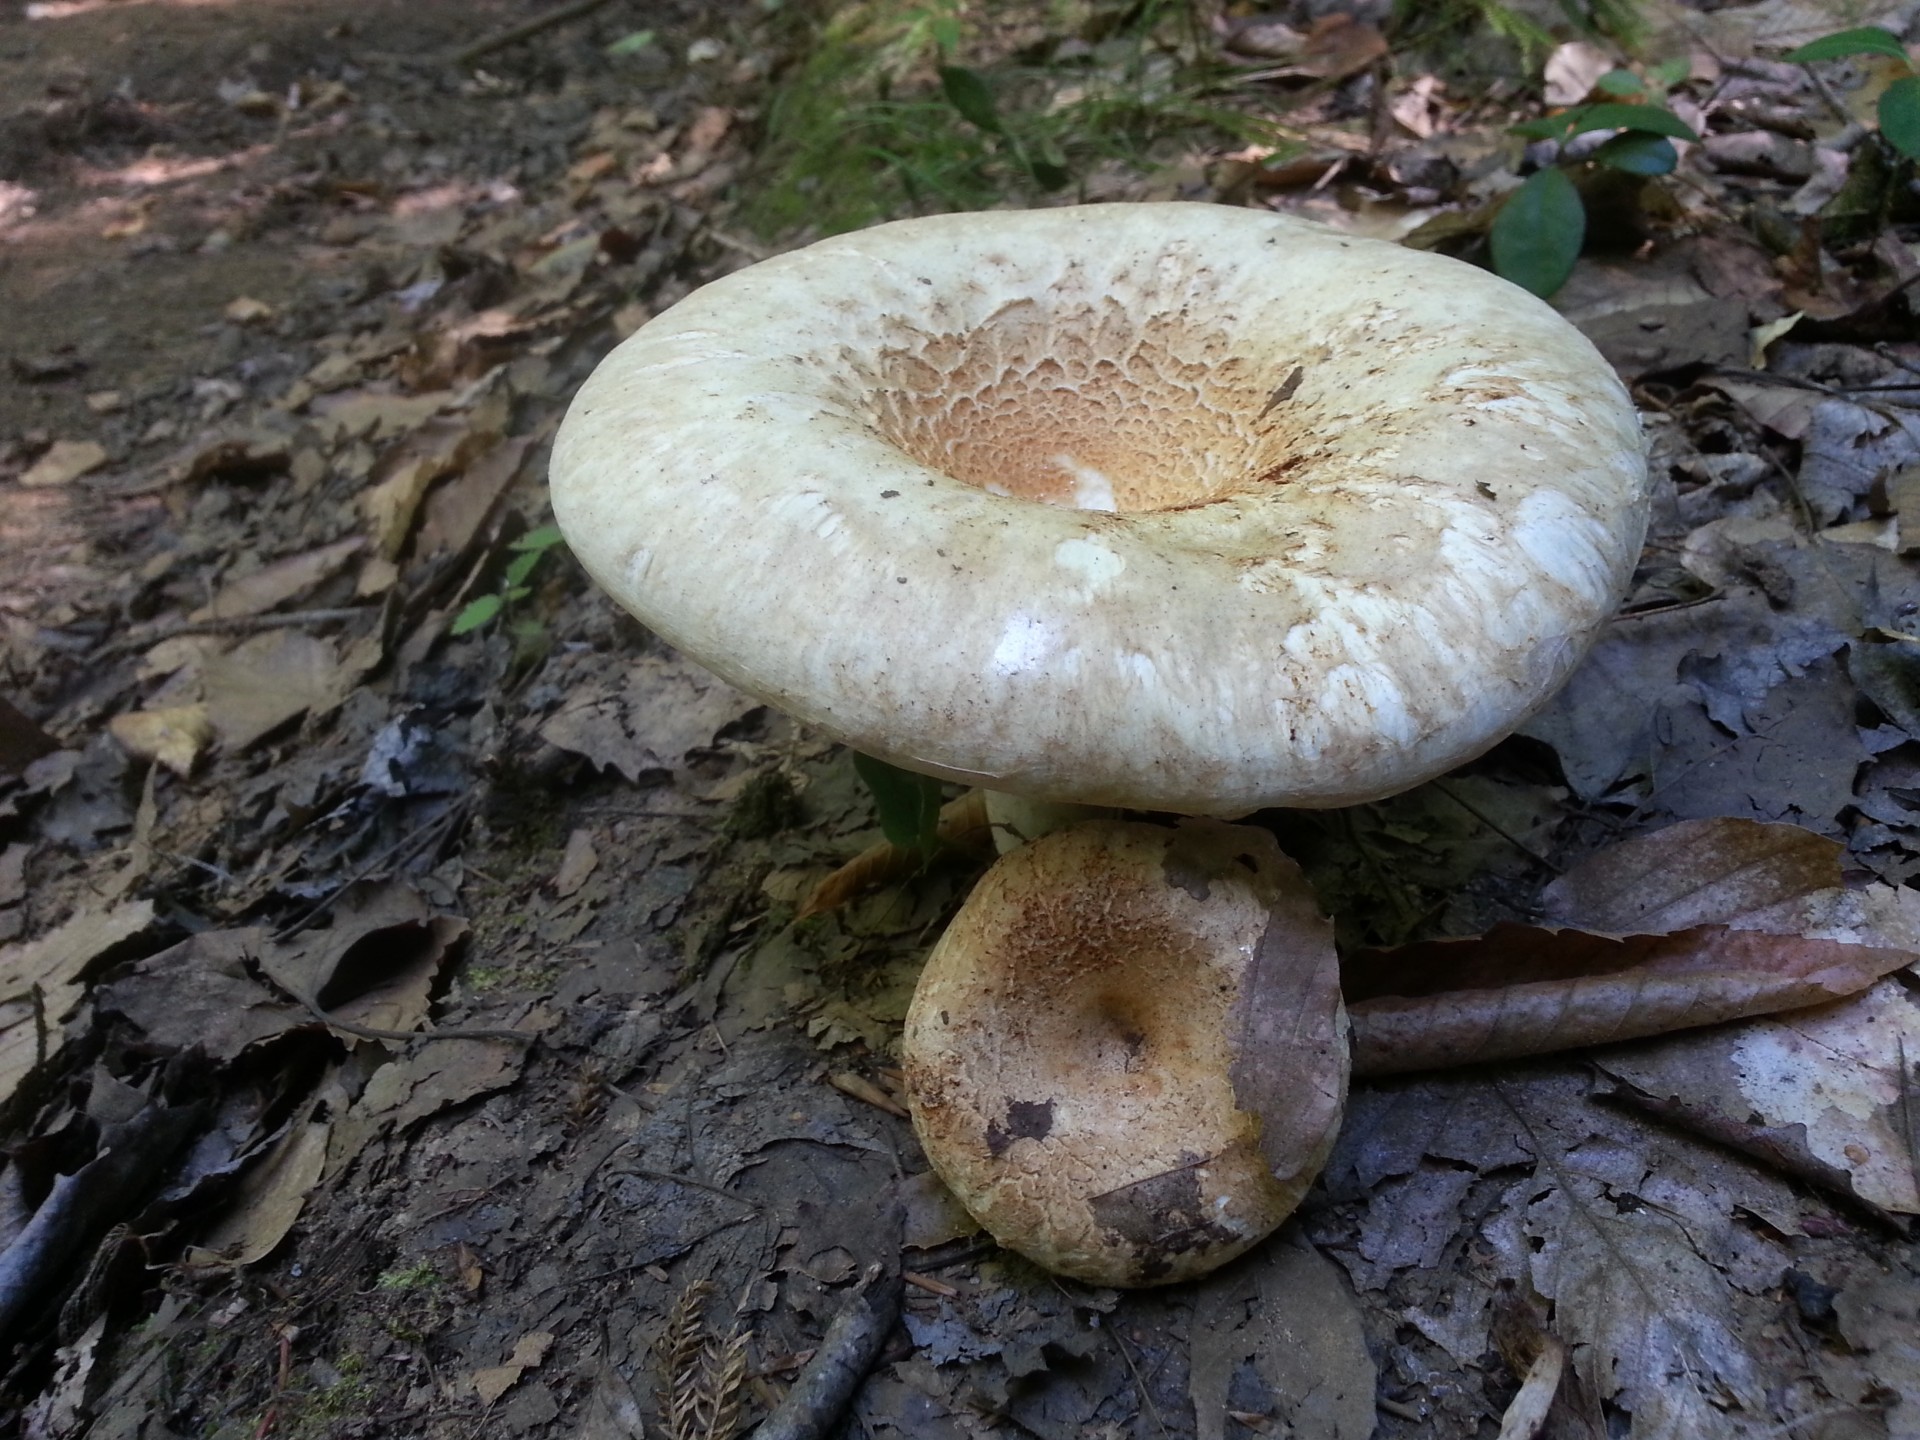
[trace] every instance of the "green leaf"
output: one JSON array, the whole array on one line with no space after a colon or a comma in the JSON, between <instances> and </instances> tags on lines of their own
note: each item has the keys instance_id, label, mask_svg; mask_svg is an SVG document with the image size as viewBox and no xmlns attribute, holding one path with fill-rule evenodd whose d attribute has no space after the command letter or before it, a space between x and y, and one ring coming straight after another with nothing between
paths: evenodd
<instances>
[{"instance_id":1,"label":"green leaf","mask_svg":"<svg viewBox=\"0 0 1920 1440\"><path fill-rule=\"evenodd\" d=\"M1568 133L1568 116L1564 114L1519 123L1508 127L1508 133L1531 139L1556 139Z\"/></svg>"},{"instance_id":2,"label":"green leaf","mask_svg":"<svg viewBox=\"0 0 1920 1440\"><path fill-rule=\"evenodd\" d=\"M1636 131L1628 131L1617 135L1606 142L1590 157L1593 161L1631 174L1653 176L1671 173L1677 165L1677 154L1667 137Z\"/></svg>"},{"instance_id":3,"label":"green leaf","mask_svg":"<svg viewBox=\"0 0 1920 1440\"><path fill-rule=\"evenodd\" d=\"M1640 77L1625 69L1616 69L1601 76L1594 84L1594 90L1605 95L1624 98L1644 93L1646 87Z\"/></svg>"},{"instance_id":4,"label":"green leaf","mask_svg":"<svg viewBox=\"0 0 1920 1440\"><path fill-rule=\"evenodd\" d=\"M1671 88L1689 77L1691 70L1691 58L1685 54L1674 56L1651 67L1649 74L1650 79L1663 89Z\"/></svg>"},{"instance_id":5,"label":"green leaf","mask_svg":"<svg viewBox=\"0 0 1920 1440\"><path fill-rule=\"evenodd\" d=\"M1669 109L1658 105L1604 102L1575 107L1559 115L1510 126L1508 132L1534 139L1568 139L1575 135L1598 130L1615 129L1638 131L1692 141L1698 141L1697 133Z\"/></svg>"},{"instance_id":6,"label":"green leaf","mask_svg":"<svg viewBox=\"0 0 1920 1440\"><path fill-rule=\"evenodd\" d=\"M979 74L972 70L957 66L941 66L939 72L943 92L949 103L965 119L982 130L995 134L1004 134L1004 128L990 90Z\"/></svg>"},{"instance_id":7,"label":"green leaf","mask_svg":"<svg viewBox=\"0 0 1920 1440\"><path fill-rule=\"evenodd\" d=\"M1883 92L1878 105L1879 128L1883 136L1902 154L1911 159L1920 160L1920 76L1907 76L1896 81Z\"/></svg>"},{"instance_id":8,"label":"green leaf","mask_svg":"<svg viewBox=\"0 0 1920 1440\"><path fill-rule=\"evenodd\" d=\"M1071 174L1064 166L1048 161L1030 157L1028 167L1034 179L1043 191L1053 192L1064 188L1071 182Z\"/></svg>"},{"instance_id":9,"label":"green leaf","mask_svg":"<svg viewBox=\"0 0 1920 1440\"><path fill-rule=\"evenodd\" d=\"M606 54L617 57L632 55L652 47L655 36L653 30L637 30L626 35L606 46Z\"/></svg>"},{"instance_id":10,"label":"green leaf","mask_svg":"<svg viewBox=\"0 0 1920 1440\"><path fill-rule=\"evenodd\" d=\"M1904 47L1897 36L1882 27L1869 26L1838 32L1808 43L1787 54L1785 60L1795 63L1809 63L1866 54L1880 54L1904 61L1908 58Z\"/></svg>"},{"instance_id":11,"label":"green leaf","mask_svg":"<svg viewBox=\"0 0 1920 1440\"><path fill-rule=\"evenodd\" d=\"M564 539L563 534L558 526L549 524L531 531L511 543L507 548L519 552L543 552L562 543Z\"/></svg>"},{"instance_id":12,"label":"green leaf","mask_svg":"<svg viewBox=\"0 0 1920 1440\"><path fill-rule=\"evenodd\" d=\"M1605 102L1579 108L1578 112L1568 112L1578 117L1568 134L1576 134L1605 129L1625 129L1693 141L1699 140L1697 133L1674 113L1663 106Z\"/></svg>"},{"instance_id":13,"label":"green leaf","mask_svg":"<svg viewBox=\"0 0 1920 1440\"><path fill-rule=\"evenodd\" d=\"M499 594L481 596L467 604L455 619L449 633L455 637L467 634L485 625L497 616L503 608L504 600Z\"/></svg>"},{"instance_id":14,"label":"green leaf","mask_svg":"<svg viewBox=\"0 0 1920 1440\"><path fill-rule=\"evenodd\" d=\"M1577 190L1565 173L1554 167L1536 173L1508 198L1493 222L1489 236L1496 273L1543 298L1549 296L1565 282L1581 249L1585 232L1584 208Z\"/></svg>"},{"instance_id":15,"label":"green leaf","mask_svg":"<svg viewBox=\"0 0 1920 1440\"><path fill-rule=\"evenodd\" d=\"M524 585L541 560L544 552L535 550L521 553L510 563L505 573L505 583L508 588L520 587Z\"/></svg>"},{"instance_id":16,"label":"green leaf","mask_svg":"<svg viewBox=\"0 0 1920 1440\"><path fill-rule=\"evenodd\" d=\"M930 777L907 771L865 754L854 751L853 762L857 773L872 795L886 840L898 847L930 854L937 846L937 826L941 800L940 783Z\"/></svg>"}]
</instances>

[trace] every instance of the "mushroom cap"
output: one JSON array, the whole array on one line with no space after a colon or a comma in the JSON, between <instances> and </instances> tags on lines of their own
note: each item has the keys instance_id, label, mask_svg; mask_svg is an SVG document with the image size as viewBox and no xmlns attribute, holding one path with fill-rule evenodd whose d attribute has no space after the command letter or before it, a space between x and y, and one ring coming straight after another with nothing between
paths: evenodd
<instances>
[{"instance_id":1,"label":"mushroom cap","mask_svg":"<svg viewBox=\"0 0 1920 1440\"><path fill-rule=\"evenodd\" d=\"M908 1011L903 1049L912 1120L931 1165L995 1239L1049 1268L1096 1284L1145 1285L1186 1279L1231 1259L1279 1226L1311 1184L1333 1144L1346 1094L1349 1050L1331 931L1299 872L1266 831L1202 820L1171 826L1098 820L1046 835L998 860L934 948Z\"/></svg>"},{"instance_id":2,"label":"mushroom cap","mask_svg":"<svg viewBox=\"0 0 1920 1440\"><path fill-rule=\"evenodd\" d=\"M581 388L555 442L551 483L555 515L586 570L646 625L732 683L859 749L921 772L1042 799L1230 816L1268 805L1333 806L1394 794L1465 761L1505 736L1565 680L1613 608L1639 554L1649 501L1642 433L1624 387L1587 340L1538 299L1473 266L1268 213L1206 204L1118 204L910 219L823 241L715 281L640 328Z\"/></svg>"}]
</instances>

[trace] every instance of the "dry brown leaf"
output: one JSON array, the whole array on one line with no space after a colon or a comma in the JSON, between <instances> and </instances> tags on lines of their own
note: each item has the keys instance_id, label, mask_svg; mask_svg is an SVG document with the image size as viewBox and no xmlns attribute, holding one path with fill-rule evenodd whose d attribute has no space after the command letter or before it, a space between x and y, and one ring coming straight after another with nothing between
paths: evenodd
<instances>
[{"instance_id":1,"label":"dry brown leaf","mask_svg":"<svg viewBox=\"0 0 1920 1440\"><path fill-rule=\"evenodd\" d=\"M248 927L199 933L136 964L130 973L96 990L95 1003L102 1010L122 1016L141 1030L151 1046L183 1052L197 1047L213 1059L230 1062L250 1046L314 1021L306 1007L285 1001L252 976L250 966L268 942L264 931Z\"/></svg>"},{"instance_id":2,"label":"dry brown leaf","mask_svg":"<svg viewBox=\"0 0 1920 1440\"><path fill-rule=\"evenodd\" d=\"M274 307L253 297L243 295L230 302L223 310L224 317L231 322L238 324L262 323L275 317L277 312Z\"/></svg>"},{"instance_id":3,"label":"dry brown leaf","mask_svg":"<svg viewBox=\"0 0 1920 1440\"><path fill-rule=\"evenodd\" d=\"M1637 1038L1809 1006L1854 994L1915 960L1915 951L1708 926L1657 936L1613 936L1505 924L1474 940L1433 942L1355 956L1342 975L1353 1018L1355 1074L1379 1075L1502 1059Z\"/></svg>"},{"instance_id":4,"label":"dry brown leaf","mask_svg":"<svg viewBox=\"0 0 1920 1440\"><path fill-rule=\"evenodd\" d=\"M1920 1213L1920 1135L1914 1132L1916 1059L1920 1059L1920 1004L1900 980L1890 978L1843 1002L1709 1032L1673 1037L1663 1043L1597 1057L1601 1069L1634 1089L1633 1103L1830 1189L1850 1194L1883 1212Z\"/></svg>"},{"instance_id":5,"label":"dry brown leaf","mask_svg":"<svg viewBox=\"0 0 1920 1440\"><path fill-rule=\"evenodd\" d=\"M1357 1072L1376 1074L1497 1059L1637 1038L1817 1005L1859 993L1920 957L1920 895L1891 887L1844 888L1839 843L1792 826L1732 818L1684 822L1634 837L1589 857L1546 890L1549 916L1575 929L1502 925L1483 937L1356 954L1342 975L1354 1012Z\"/></svg>"},{"instance_id":6,"label":"dry brown leaf","mask_svg":"<svg viewBox=\"0 0 1920 1440\"><path fill-rule=\"evenodd\" d=\"M581 828L571 832L558 870L551 881L555 894L561 898L569 897L577 892L598 866L599 858L594 846L591 831Z\"/></svg>"},{"instance_id":7,"label":"dry brown leaf","mask_svg":"<svg viewBox=\"0 0 1920 1440\"><path fill-rule=\"evenodd\" d=\"M470 1378L474 1390L484 1404L491 1405L518 1381L525 1372L542 1364L555 1338L551 1332L535 1332L521 1337L516 1343L511 1356L504 1365L476 1370Z\"/></svg>"},{"instance_id":8,"label":"dry brown leaf","mask_svg":"<svg viewBox=\"0 0 1920 1440\"><path fill-rule=\"evenodd\" d=\"M316 398L311 407L323 435L335 445L349 439L391 439L416 430L453 399L451 392L441 391L407 396L379 392L359 391ZM338 356L329 358L357 367L357 363ZM313 382L320 387L328 377L323 376Z\"/></svg>"},{"instance_id":9,"label":"dry brown leaf","mask_svg":"<svg viewBox=\"0 0 1920 1440\"><path fill-rule=\"evenodd\" d=\"M703 669L684 660L643 657L621 666L597 685L581 693L543 724L538 734L554 746L587 756L596 766L616 768L632 782L651 771L670 770L681 765L690 751L711 745L719 731L758 708L760 702L732 688Z\"/></svg>"},{"instance_id":10,"label":"dry brown leaf","mask_svg":"<svg viewBox=\"0 0 1920 1440\"><path fill-rule=\"evenodd\" d=\"M344 699L353 679L328 642L301 632L281 629L251 637L230 652L206 660L203 671L206 715L228 752L243 749L304 712L329 710Z\"/></svg>"},{"instance_id":11,"label":"dry brown leaf","mask_svg":"<svg viewBox=\"0 0 1920 1440\"><path fill-rule=\"evenodd\" d=\"M212 602L188 616L194 622L264 614L290 599L305 593L344 569L351 558L367 545L364 536L352 536L337 542L269 563L261 569L223 586Z\"/></svg>"},{"instance_id":12,"label":"dry brown leaf","mask_svg":"<svg viewBox=\"0 0 1920 1440\"><path fill-rule=\"evenodd\" d=\"M102 910L84 910L41 938L0 949L0 1028L0 1105L10 1101L24 1080L41 1062L57 1054L66 1040L63 1022L81 997L81 978L102 956L146 931L154 922L153 902L145 900Z\"/></svg>"},{"instance_id":13,"label":"dry brown leaf","mask_svg":"<svg viewBox=\"0 0 1920 1440\"><path fill-rule=\"evenodd\" d=\"M1287 63L1260 73L1277 78L1296 78L1337 82L1362 71L1388 55L1389 49L1384 35L1372 25L1357 21L1347 14L1333 13L1322 17L1315 22L1296 55Z\"/></svg>"},{"instance_id":14,"label":"dry brown leaf","mask_svg":"<svg viewBox=\"0 0 1920 1440\"><path fill-rule=\"evenodd\" d=\"M1735 925L1744 916L1808 894L1841 887L1844 847L1838 842L1796 826L1736 819L1689 820L1638 836L1589 856L1547 887L1544 895L1549 919L1610 934L1654 934L1707 924Z\"/></svg>"},{"instance_id":15,"label":"dry brown leaf","mask_svg":"<svg viewBox=\"0 0 1920 1440\"><path fill-rule=\"evenodd\" d=\"M247 1173L229 1210L187 1254L188 1264L240 1268L257 1262L273 1251L296 1223L313 1188L320 1180L332 1126L323 1120L295 1124L266 1157Z\"/></svg>"},{"instance_id":16,"label":"dry brown leaf","mask_svg":"<svg viewBox=\"0 0 1920 1440\"><path fill-rule=\"evenodd\" d=\"M108 729L113 738L133 756L160 764L183 778L189 776L199 756L214 737L205 705L192 704L149 711L137 711L113 717L109 722Z\"/></svg>"},{"instance_id":17,"label":"dry brown leaf","mask_svg":"<svg viewBox=\"0 0 1920 1440\"><path fill-rule=\"evenodd\" d=\"M913 849L903 849L883 841L869 847L820 880L795 915L796 921L835 909L867 890L908 878L924 864L926 858ZM992 854L992 841L984 790L972 789L941 806L936 825L936 836L943 845L986 857Z\"/></svg>"},{"instance_id":18,"label":"dry brown leaf","mask_svg":"<svg viewBox=\"0 0 1920 1440\"><path fill-rule=\"evenodd\" d=\"M68 484L105 464L109 456L103 446L91 441L57 441L20 477L20 484L30 487L58 486Z\"/></svg>"},{"instance_id":19,"label":"dry brown leaf","mask_svg":"<svg viewBox=\"0 0 1920 1440\"><path fill-rule=\"evenodd\" d=\"M426 1020L433 981L467 931L466 922L451 916L434 915L423 896L401 881L359 884L348 889L333 906L333 924L326 930L306 932L289 941L264 945L257 956L261 970L291 995L315 1003L336 1017L370 1028L405 1032L418 1028Z\"/></svg>"},{"instance_id":20,"label":"dry brown leaf","mask_svg":"<svg viewBox=\"0 0 1920 1440\"><path fill-rule=\"evenodd\" d=\"M366 517L378 554L391 560L403 549L421 505L431 485L463 467L495 440L497 433L469 416L448 416L423 422L405 441L381 459L376 483L361 496L361 508Z\"/></svg>"},{"instance_id":21,"label":"dry brown leaf","mask_svg":"<svg viewBox=\"0 0 1920 1440\"><path fill-rule=\"evenodd\" d=\"M463 554L518 476L534 436L506 439L466 466L462 474L433 489L425 501L415 552L420 557L438 553Z\"/></svg>"},{"instance_id":22,"label":"dry brown leaf","mask_svg":"<svg viewBox=\"0 0 1920 1440\"><path fill-rule=\"evenodd\" d=\"M390 1126L404 1127L454 1105L515 1083L524 1067L529 1047L508 1040L452 1040L419 1048L405 1057L379 1067L337 1128L330 1144L326 1172L330 1176L339 1174L374 1136Z\"/></svg>"}]
</instances>

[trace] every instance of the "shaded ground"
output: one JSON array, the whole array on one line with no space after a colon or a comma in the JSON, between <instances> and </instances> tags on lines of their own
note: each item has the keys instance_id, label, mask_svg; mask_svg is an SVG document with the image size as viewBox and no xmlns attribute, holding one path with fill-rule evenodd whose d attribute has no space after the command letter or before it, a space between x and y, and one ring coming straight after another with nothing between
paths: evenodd
<instances>
[{"instance_id":1,"label":"shaded ground","mask_svg":"<svg viewBox=\"0 0 1920 1440\"><path fill-rule=\"evenodd\" d=\"M1920 1435L1910 1040L1920 1046L1910 969L1840 1016L1358 1087L1340 1150L1301 1215L1266 1247L1206 1282L1129 1295L1056 1281L977 1237L928 1175L900 1106L893 1048L918 959L975 874L959 857L826 917L791 919L815 881L878 833L845 754L702 674L612 608L542 536L545 445L572 389L616 338L696 285L764 253L740 215L752 146L772 147L769 77L793 74L805 28L771 9L613 5L462 65L452 52L533 12L525 6L119 4L0 17L1 608L7 640L0 806L0 1091L12 1140L0 1186L0 1236L78 1193L96 1202L52 1284L1 1295L9 1432L45 1436L666 1434L666 1397L710 1391L750 1419L778 1399L872 1260L909 1269L905 1316L862 1394L849 1435L1490 1435L1549 1336L1576 1355L1549 1433ZM1789 822L1843 844L1850 894L1897 892L1920 867L1910 514L1916 444L1911 215L1843 237L1819 230L1844 176L1810 142L1839 127L1771 36L1833 23L1756 5L1698 42L1718 68L1675 93L1716 136L1690 158L1683 210L1581 269L1561 299L1632 379L1655 438L1660 507L1635 592L1586 671L1525 734L1441 785L1352 813L1263 817L1308 867L1351 943L1538 919L1551 877L1619 836L1686 819ZM1500 124L1358 46L1235 102L1293 109L1300 156L1170 129L1126 151L1063 137L1081 196L1251 199L1397 237L1497 190ZM675 1307L747 1345L733 1384L659 1354ZM988 57L1096 54L1104 38L1023 19L992 35ZM1832 1088L1833 1105L1741 1089L1769 1064ZM1007 152L977 138L976 178L1032 200ZM1631 1092L1685 1103L1693 1128L1595 1100ZM1748 329L1803 313L1755 366ZM1167 54L1227 32L1169 31ZM1803 147L1753 160L1755 134Z\"/></svg>"}]
</instances>

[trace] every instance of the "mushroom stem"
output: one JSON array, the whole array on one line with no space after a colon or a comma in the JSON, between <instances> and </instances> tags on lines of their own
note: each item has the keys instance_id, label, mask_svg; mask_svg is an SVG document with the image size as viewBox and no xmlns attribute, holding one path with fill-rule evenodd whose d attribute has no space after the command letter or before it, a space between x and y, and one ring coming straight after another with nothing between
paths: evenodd
<instances>
[{"instance_id":1,"label":"mushroom stem","mask_svg":"<svg viewBox=\"0 0 1920 1440\"><path fill-rule=\"evenodd\" d=\"M1115 818L1119 813L1115 808L1035 799L984 788L979 792L984 798L985 812L997 854L1005 854L1046 834L1089 820Z\"/></svg>"}]
</instances>

